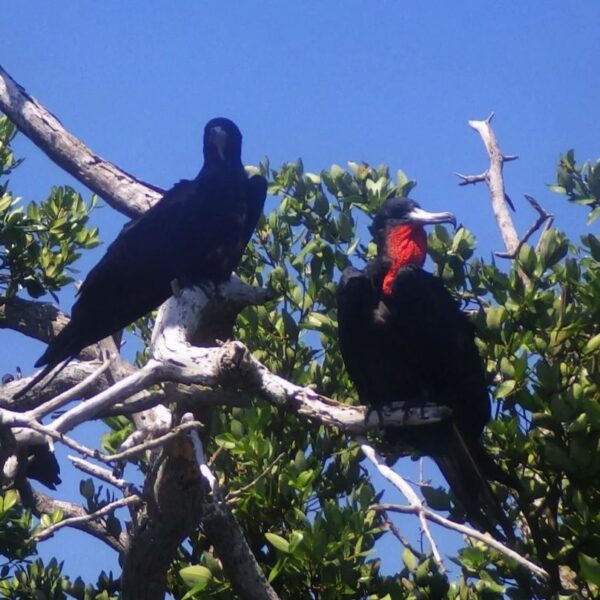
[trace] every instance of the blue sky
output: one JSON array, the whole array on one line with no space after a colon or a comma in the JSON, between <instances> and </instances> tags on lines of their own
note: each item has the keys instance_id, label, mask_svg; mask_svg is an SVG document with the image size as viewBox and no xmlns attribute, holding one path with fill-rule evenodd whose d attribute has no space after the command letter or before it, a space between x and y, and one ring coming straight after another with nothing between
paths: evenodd
<instances>
[{"instance_id":1,"label":"blue sky","mask_svg":"<svg viewBox=\"0 0 600 600\"><path fill-rule=\"evenodd\" d=\"M503 152L521 156L506 167L506 188L517 206L516 225L521 234L535 217L522 199L522 193L533 194L556 218L556 225L574 237L585 229L586 212L547 190L546 184L553 181L558 154L574 147L579 161L600 157L597 115L600 87L597 34L600 23L600 4L595 0L564 1L538 0L527 1L381 2L219 2L184 0L168 5L157 1L101 2L67 0L43 3L24 0L3 5L0 63L11 75L97 153L144 180L166 188L179 179L195 176L201 163L201 128L210 117L221 115L235 119L244 134L244 160L254 165L266 154L273 165L302 156L307 169L315 171L350 160L389 164L393 172L400 167L419 183L412 196L430 210L450 210L479 238L479 252L486 257L501 245L484 187L459 188L453 172L480 173L488 163L480 138L468 128L466 121L496 112L495 129ZM16 145L17 153L27 160L11 178L11 189L26 201L43 199L53 184L75 183L23 137ZM80 571L82 553L94 552L94 564L86 568L87 575L115 564L99 545L83 545L82 536L61 533L50 547L66 555L66 570L74 575ZM15 359L27 373L43 346L0 330L0 372L14 370ZM107 207L94 216L105 241L112 240L124 220ZM82 277L103 252L98 248L80 263ZM400 547L389 549L390 567L399 559ZM70 481L59 490L62 496L69 486L75 495L77 484ZM68 311L73 296L65 294L61 307Z\"/></svg>"}]
</instances>

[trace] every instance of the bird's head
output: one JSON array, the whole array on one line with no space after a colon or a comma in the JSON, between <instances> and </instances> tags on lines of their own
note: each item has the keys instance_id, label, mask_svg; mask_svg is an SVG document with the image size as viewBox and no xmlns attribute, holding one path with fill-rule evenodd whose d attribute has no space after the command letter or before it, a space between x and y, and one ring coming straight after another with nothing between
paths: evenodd
<instances>
[{"instance_id":1,"label":"bird's head","mask_svg":"<svg viewBox=\"0 0 600 600\"><path fill-rule=\"evenodd\" d=\"M241 154L242 136L240 131L234 122L226 118L219 117L210 120L206 125L204 131L204 137L203 146L205 163L211 163L224 162L237 165L241 163Z\"/></svg>"},{"instance_id":2,"label":"bird's head","mask_svg":"<svg viewBox=\"0 0 600 600\"><path fill-rule=\"evenodd\" d=\"M383 290L385 294L391 294L393 281L398 270L402 267L409 265L422 267L425 261L427 249L427 239L424 226L429 224L450 223L456 226L456 219L450 212L432 213L424 210L413 200L401 197L392 197L385 202L378 211L370 228L378 248L378 257L391 265L383 281Z\"/></svg>"}]
</instances>

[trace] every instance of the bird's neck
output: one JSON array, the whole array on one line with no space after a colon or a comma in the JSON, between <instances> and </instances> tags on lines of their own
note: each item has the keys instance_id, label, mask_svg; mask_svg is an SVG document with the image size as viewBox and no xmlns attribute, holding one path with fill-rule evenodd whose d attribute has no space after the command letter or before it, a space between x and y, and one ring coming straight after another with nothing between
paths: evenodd
<instances>
[{"instance_id":1,"label":"bird's neck","mask_svg":"<svg viewBox=\"0 0 600 600\"><path fill-rule=\"evenodd\" d=\"M215 175L226 180L231 179L237 181L241 179L245 179L246 175L244 167L242 163L238 161L206 161L198 174L197 178L210 177Z\"/></svg>"},{"instance_id":2,"label":"bird's neck","mask_svg":"<svg viewBox=\"0 0 600 600\"><path fill-rule=\"evenodd\" d=\"M385 246L385 253L389 267L384 277L382 287L383 294L387 296L391 296L394 281L397 273L401 268L410 265L422 267L426 259L427 239L424 228L420 225L410 224L403 224L388 229L386 233Z\"/></svg>"}]
</instances>

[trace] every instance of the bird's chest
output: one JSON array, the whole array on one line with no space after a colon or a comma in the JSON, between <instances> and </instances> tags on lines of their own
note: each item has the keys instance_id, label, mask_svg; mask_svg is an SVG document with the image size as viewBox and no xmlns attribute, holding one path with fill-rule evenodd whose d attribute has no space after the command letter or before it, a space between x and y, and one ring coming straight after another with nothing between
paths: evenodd
<instances>
[{"instance_id":1,"label":"bird's chest","mask_svg":"<svg viewBox=\"0 0 600 600\"><path fill-rule=\"evenodd\" d=\"M217 236L224 242L237 236L247 217L247 204L244 192L241 186L231 184L227 186L223 186L209 195L210 201L204 204L187 223L188 228L197 232L207 233Z\"/></svg>"}]
</instances>

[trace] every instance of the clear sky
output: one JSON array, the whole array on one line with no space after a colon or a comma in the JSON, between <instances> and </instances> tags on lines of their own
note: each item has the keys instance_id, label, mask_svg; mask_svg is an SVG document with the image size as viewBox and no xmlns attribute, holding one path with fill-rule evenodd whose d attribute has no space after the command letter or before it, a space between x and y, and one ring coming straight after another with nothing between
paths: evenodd
<instances>
[{"instance_id":1,"label":"clear sky","mask_svg":"<svg viewBox=\"0 0 600 600\"><path fill-rule=\"evenodd\" d=\"M600 98L599 56L600 2L596 0L565 0L416 2L348 0L344 2L213 1L183 0L171 4L155 0L33 2L24 0L3 4L0 65L96 152L138 177L166 188L179 179L195 176L201 163L201 134L205 121L218 115L232 117L244 132L244 161L254 165L266 154L274 166L300 156L312 172L352 160L401 168L419 183L412 196L430 210L451 210L479 239L479 252L487 258L493 249L502 249L484 187L458 188L453 172L480 173L488 162L480 138L467 125L467 120L484 118L495 110L494 126L503 152L521 157L505 167L507 190L517 206L516 225L522 233L536 217L522 199L522 193L532 194L557 216L556 226L574 236L585 228L586 212L547 190L546 184L553 181L558 154L574 147L579 161L600 157L597 115ZM75 183L24 138L15 148L27 160L11 178L11 189L26 201L43 199L53 184ZM66 556L66 571L74 575L82 571L82 556L93 554L93 563L84 569L87 577L115 563L100 545L82 545L82 535L60 533L49 550ZM26 373L43 347L0 330L0 372L13 371L16 360ZM96 213L103 240L111 241L124 221L108 208ZM103 252L99 248L80 262L82 277ZM399 561L400 547L385 547L390 569ZM70 477L60 490L62 497L70 486L76 499L77 485ZM72 295L67 293L60 306L69 311Z\"/></svg>"}]
</instances>

